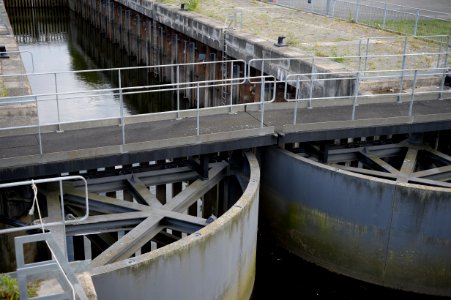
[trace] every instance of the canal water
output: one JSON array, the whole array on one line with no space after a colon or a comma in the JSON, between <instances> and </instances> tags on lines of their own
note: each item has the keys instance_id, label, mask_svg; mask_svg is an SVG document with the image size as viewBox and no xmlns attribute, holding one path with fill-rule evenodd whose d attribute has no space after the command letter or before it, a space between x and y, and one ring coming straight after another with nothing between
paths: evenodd
<instances>
[{"instance_id":1,"label":"canal water","mask_svg":"<svg viewBox=\"0 0 451 300\"><path fill-rule=\"evenodd\" d=\"M136 61L115 45L111 43L97 30L66 9L55 9L13 10L8 12L21 50L33 52L33 63L28 55L22 55L28 72L60 72L89 69L135 66ZM325 298L356 299L388 297L392 299L432 299L439 298L387 289L335 274L305 261L276 246L266 234L260 231L258 237L256 281L252 299L300 299ZM59 99L60 116L60 121L68 121L119 116L121 109L120 99L116 93L107 91L101 95L91 95L75 99ZM117 75L110 72L76 73L59 74L56 79L58 92L101 88L107 90L118 86ZM167 94L162 96L142 96L126 97L122 107L125 115L129 114L169 110L174 107L173 95ZM55 89L55 79L51 73L47 75L29 76L34 94L54 93ZM56 99L49 97L48 101L42 101L39 106L41 122L47 123L59 121L56 106ZM147 72L131 72L121 77L125 82L129 80L136 84L147 84L155 79Z\"/></svg>"}]
</instances>

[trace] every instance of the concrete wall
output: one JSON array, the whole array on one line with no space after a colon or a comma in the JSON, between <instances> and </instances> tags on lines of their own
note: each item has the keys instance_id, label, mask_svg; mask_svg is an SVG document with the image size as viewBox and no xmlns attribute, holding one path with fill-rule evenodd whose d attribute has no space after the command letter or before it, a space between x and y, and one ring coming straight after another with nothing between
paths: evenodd
<instances>
[{"instance_id":1,"label":"concrete wall","mask_svg":"<svg viewBox=\"0 0 451 300\"><path fill-rule=\"evenodd\" d=\"M394 288L429 294L451 296L451 193L449 189L418 186L410 184L396 184L392 182L354 174L316 163L285 150L271 148L263 152L262 163L261 226L267 226L285 248L303 258L335 272L377 284Z\"/></svg>"},{"instance_id":2,"label":"concrete wall","mask_svg":"<svg viewBox=\"0 0 451 300\"><path fill-rule=\"evenodd\" d=\"M255 266L258 216L258 206L260 174L258 163L254 155L247 154L250 170L250 181L241 198L224 214L215 221L197 232L177 242L138 257L94 269L92 273L94 283L99 299L191 299L195 300L206 299L249 299L252 291L255 277Z\"/></svg>"},{"instance_id":3,"label":"concrete wall","mask_svg":"<svg viewBox=\"0 0 451 300\"><path fill-rule=\"evenodd\" d=\"M293 49L275 47L274 43L248 34L226 29L224 24L198 14L188 11L181 11L180 9L145 0L115 0L115 1L172 29L212 48L220 51L224 50L224 42L227 46L227 55L235 59L241 59L246 61L257 58L292 58L305 57L306 53ZM297 74L308 73L312 70L310 59L308 61L295 59L291 61L276 61L270 64L266 64L264 68L265 72L274 76L280 80L284 80L288 74ZM349 79L338 80L316 81L314 85L313 96L334 96L351 95L355 80ZM327 62L323 59L321 63L316 63L317 72L344 72L345 70L341 65L332 61ZM310 90L310 82L304 82L301 93L305 97L309 96ZM261 64L253 64L252 67L261 70ZM322 75L321 78L327 78L327 75ZM349 77L348 73L341 77Z\"/></svg>"}]
</instances>

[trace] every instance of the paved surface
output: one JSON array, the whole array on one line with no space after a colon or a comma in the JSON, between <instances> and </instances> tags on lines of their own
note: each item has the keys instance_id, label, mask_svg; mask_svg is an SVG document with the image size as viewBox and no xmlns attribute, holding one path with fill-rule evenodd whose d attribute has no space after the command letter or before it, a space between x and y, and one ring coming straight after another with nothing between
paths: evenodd
<instances>
[{"instance_id":1,"label":"paved surface","mask_svg":"<svg viewBox=\"0 0 451 300\"><path fill-rule=\"evenodd\" d=\"M369 55L390 55L403 53L404 37L389 32L342 20L322 16L254 0L210 0L208 1L199 1L199 5L195 12L201 15L224 23L224 27L230 27L239 32L248 33L271 42L276 43L279 36L285 36L284 42L289 46L284 48L287 53L292 55L292 50L305 56L339 57L344 56L357 56L359 52L359 40L362 39L361 53L365 54L365 45L368 37L379 37L370 40ZM434 53L439 52L439 45L416 39L409 39L407 53ZM369 62L368 70L380 70L389 68L401 68L402 57L373 59ZM429 68L437 65L437 56L427 56L408 58L406 68ZM353 71L357 69L358 59L335 60L345 68ZM172 6L179 6L179 0L165 0L162 4ZM232 20L235 13L238 18L237 23ZM292 0L282 0L286 2Z\"/></svg>"},{"instance_id":2,"label":"paved surface","mask_svg":"<svg viewBox=\"0 0 451 300\"><path fill-rule=\"evenodd\" d=\"M22 61L21 56L18 52L19 48L17 44L5 9L3 0L0 0L0 45L5 46L5 48L8 53L9 58L0 58L0 75L17 74L25 74L25 69ZM4 104L5 100L0 99L0 124L4 127L5 125L10 126L16 126L36 124L37 120L36 116L37 116L35 104L9 105ZM27 77L23 76L16 77L0 77L0 97L27 95L31 94L31 87Z\"/></svg>"}]
</instances>

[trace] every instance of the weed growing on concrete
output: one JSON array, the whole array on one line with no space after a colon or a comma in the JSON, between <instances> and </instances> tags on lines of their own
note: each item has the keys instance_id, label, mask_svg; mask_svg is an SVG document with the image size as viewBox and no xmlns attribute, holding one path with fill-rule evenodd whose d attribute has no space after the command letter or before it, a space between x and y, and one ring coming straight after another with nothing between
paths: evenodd
<instances>
[{"instance_id":1,"label":"weed growing on concrete","mask_svg":"<svg viewBox=\"0 0 451 300\"><path fill-rule=\"evenodd\" d=\"M16 300L20 300L19 293L19 289L17 279L11 277L7 275L0 275L0 299ZM37 284L29 284L28 289L28 296L31 297L35 297L37 296L37 292L38 286Z\"/></svg>"},{"instance_id":2,"label":"weed growing on concrete","mask_svg":"<svg viewBox=\"0 0 451 300\"><path fill-rule=\"evenodd\" d=\"M0 97L5 97L9 96L9 94L8 89L4 86L3 82L0 81Z\"/></svg>"},{"instance_id":3,"label":"weed growing on concrete","mask_svg":"<svg viewBox=\"0 0 451 300\"><path fill-rule=\"evenodd\" d=\"M187 9L191 11L196 11L198 7L199 3L199 0L189 0L187 3Z\"/></svg>"}]
</instances>

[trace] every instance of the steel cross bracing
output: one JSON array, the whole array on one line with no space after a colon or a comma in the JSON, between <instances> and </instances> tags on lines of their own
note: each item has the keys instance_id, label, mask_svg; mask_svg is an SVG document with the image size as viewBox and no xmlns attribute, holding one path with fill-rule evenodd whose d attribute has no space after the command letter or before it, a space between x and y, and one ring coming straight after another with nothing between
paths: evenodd
<instances>
[{"instance_id":1,"label":"steel cross bracing","mask_svg":"<svg viewBox=\"0 0 451 300\"><path fill-rule=\"evenodd\" d=\"M408 139L397 143L364 142L359 145L325 145L306 144L301 147L293 149L293 151L340 169L362 174L392 180L401 183L413 183L432 186L451 188L451 156L441 152L425 144L420 145L409 143Z\"/></svg>"},{"instance_id":2,"label":"steel cross bracing","mask_svg":"<svg viewBox=\"0 0 451 300\"><path fill-rule=\"evenodd\" d=\"M209 164L208 179L198 179L200 174L187 167L175 168L103 178L97 178L88 180L90 190L89 197L91 214L86 220L65 227L67 236L90 236L91 242L102 245L107 249L92 260L91 266L96 267L112 263L127 258L140 251L143 246L151 240L167 243L180 238L162 230L169 229L189 234L194 232L207 225L207 219L185 214L183 213L206 193L219 183L227 175L228 163L222 162ZM183 181L194 181L164 205L149 190L148 185L157 185ZM83 192L73 185L64 187L66 203L66 212L70 212L76 215L81 211ZM136 202L130 202L101 195L94 192L120 190L125 189L132 194ZM110 232L128 232L117 240L104 234Z\"/></svg>"}]
</instances>

